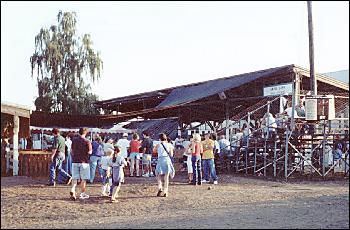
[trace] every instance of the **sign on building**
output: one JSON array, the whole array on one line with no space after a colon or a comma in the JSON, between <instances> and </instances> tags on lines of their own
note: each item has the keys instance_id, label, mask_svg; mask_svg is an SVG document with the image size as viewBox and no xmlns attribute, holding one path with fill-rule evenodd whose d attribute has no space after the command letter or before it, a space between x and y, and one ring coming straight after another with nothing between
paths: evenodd
<instances>
[{"instance_id":1,"label":"sign on building","mask_svg":"<svg viewBox=\"0 0 350 230\"><path fill-rule=\"evenodd\" d=\"M284 84L274 85L272 86L264 87L264 96L272 96L279 95L292 94L293 87L292 83L288 83Z\"/></svg>"},{"instance_id":2,"label":"sign on building","mask_svg":"<svg viewBox=\"0 0 350 230\"><path fill-rule=\"evenodd\" d=\"M305 98L305 112L306 114L305 119L308 120L331 120L335 119L335 106L334 95L307 95Z\"/></svg>"}]
</instances>

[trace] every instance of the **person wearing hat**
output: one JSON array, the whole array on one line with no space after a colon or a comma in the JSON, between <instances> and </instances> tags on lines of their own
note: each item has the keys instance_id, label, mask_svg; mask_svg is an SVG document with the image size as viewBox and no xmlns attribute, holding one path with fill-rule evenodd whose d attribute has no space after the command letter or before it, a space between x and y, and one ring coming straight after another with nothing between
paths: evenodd
<instances>
[{"instance_id":1,"label":"person wearing hat","mask_svg":"<svg viewBox=\"0 0 350 230\"><path fill-rule=\"evenodd\" d=\"M116 146L119 146L121 149L121 156L124 156L122 157L127 158L128 156L128 150L130 143L130 141L126 138L128 138L128 134L127 133L123 133L122 138L117 141Z\"/></svg>"},{"instance_id":2,"label":"person wearing hat","mask_svg":"<svg viewBox=\"0 0 350 230\"><path fill-rule=\"evenodd\" d=\"M120 151L120 156L124 157L125 160L127 160L128 156L128 150L130 146L130 141L126 138L128 138L128 133L123 133L122 138L117 141L116 146L118 146L120 148L121 152Z\"/></svg>"}]
</instances>

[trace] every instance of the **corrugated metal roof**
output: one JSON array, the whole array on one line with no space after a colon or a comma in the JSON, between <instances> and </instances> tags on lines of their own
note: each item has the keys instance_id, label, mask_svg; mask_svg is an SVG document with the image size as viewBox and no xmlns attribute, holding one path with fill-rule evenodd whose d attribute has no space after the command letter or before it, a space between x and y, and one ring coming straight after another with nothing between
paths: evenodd
<instances>
[{"instance_id":1,"label":"corrugated metal roof","mask_svg":"<svg viewBox=\"0 0 350 230\"><path fill-rule=\"evenodd\" d=\"M235 88L252 81L256 80L260 78L269 77L283 70L284 72L293 71L293 65L289 65L287 66L279 67L260 71L233 76L225 78L217 79L205 82L200 83L195 85L184 86L173 89L173 91L156 107L158 108L183 104L195 101L206 97L211 96L230 89Z\"/></svg>"},{"instance_id":2,"label":"corrugated metal roof","mask_svg":"<svg viewBox=\"0 0 350 230\"><path fill-rule=\"evenodd\" d=\"M189 103L217 94L226 90L232 89L261 78L270 77L275 75L292 73L297 72L309 78L309 70L292 64L279 67L262 70L228 77L216 79L179 86L133 95L96 102L95 105L102 108L114 105L128 103L139 100L146 100L153 101L160 96L165 99L162 101L155 107L144 108L144 109L173 107L174 106L183 105ZM348 91L349 89L349 85L326 76L317 73L317 80Z\"/></svg>"}]
</instances>

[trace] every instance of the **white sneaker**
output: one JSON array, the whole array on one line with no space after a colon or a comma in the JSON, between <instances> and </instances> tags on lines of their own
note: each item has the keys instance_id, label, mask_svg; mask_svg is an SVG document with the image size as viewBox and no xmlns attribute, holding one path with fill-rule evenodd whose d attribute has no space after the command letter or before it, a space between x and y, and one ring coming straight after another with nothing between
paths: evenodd
<instances>
[{"instance_id":1,"label":"white sneaker","mask_svg":"<svg viewBox=\"0 0 350 230\"><path fill-rule=\"evenodd\" d=\"M85 193L81 193L80 195L80 199L88 199L89 197L90 196Z\"/></svg>"},{"instance_id":2,"label":"white sneaker","mask_svg":"<svg viewBox=\"0 0 350 230\"><path fill-rule=\"evenodd\" d=\"M149 177L149 174L147 173L141 176L145 177Z\"/></svg>"},{"instance_id":3,"label":"white sneaker","mask_svg":"<svg viewBox=\"0 0 350 230\"><path fill-rule=\"evenodd\" d=\"M218 183L218 181L214 181L213 184L217 185Z\"/></svg>"},{"instance_id":4,"label":"white sneaker","mask_svg":"<svg viewBox=\"0 0 350 230\"><path fill-rule=\"evenodd\" d=\"M104 193L101 193L102 198L103 197L107 197L109 194L106 192L102 192Z\"/></svg>"},{"instance_id":5,"label":"white sneaker","mask_svg":"<svg viewBox=\"0 0 350 230\"><path fill-rule=\"evenodd\" d=\"M149 176L152 177L154 176L153 172L150 172Z\"/></svg>"},{"instance_id":6,"label":"white sneaker","mask_svg":"<svg viewBox=\"0 0 350 230\"><path fill-rule=\"evenodd\" d=\"M208 183L210 181L204 180L200 181L203 183Z\"/></svg>"}]
</instances>

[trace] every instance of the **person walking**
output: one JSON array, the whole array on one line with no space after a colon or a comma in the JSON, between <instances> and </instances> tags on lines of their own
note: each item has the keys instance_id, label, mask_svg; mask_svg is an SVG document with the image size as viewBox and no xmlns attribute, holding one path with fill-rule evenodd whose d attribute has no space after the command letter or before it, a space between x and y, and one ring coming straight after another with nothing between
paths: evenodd
<instances>
[{"instance_id":1,"label":"person walking","mask_svg":"<svg viewBox=\"0 0 350 230\"><path fill-rule=\"evenodd\" d=\"M96 168L98 168L98 171L101 178L102 178L103 172L101 166L101 157L105 155L104 150L103 142L100 136L96 136L92 143L92 153L90 157L90 183L92 184L94 180L96 172Z\"/></svg>"},{"instance_id":2,"label":"person walking","mask_svg":"<svg viewBox=\"0 0 350 230\"><path fill-rule=\"evenodd\" d=\"M88 128L80 128L79 133L80 135L73 138L72 143L72 181L72 187L70 192L70 196L72 200L76 200L76 194L75 189L77 185L77 181L80 180L82 181L80 183L81 187L80 199L87 199L90 197L86 193L86 180L90 180L90 174L89 157L92 152L92 146L90 141L85 138L88 132Z\"/></svg>"},{"instance_id":3,"label":"person walking","mask_svg":"<svg viewBox=\"0 0 350 230\"><path fill-rule=\"evenodd\" d=\"M106 153L106 155L101 157L100 165L102 169L102 189L101 196L109 196L110 194L110 185L111 187L112 183L111 173L112 175L110 163L113 155L114 154L114 150L110 148L109 148Z\"/></svg>"},{"instance_id":4,"label":"person walking","mask_svg":"<svg viewBox=\"0 0 350 230\"><path fill-rule=\"evenodd\" d=\"M160 143L158 144L154 147L154 151L156 151L158 155L158 159L155 172L156 176L157 176L158 188L157 196L159 196L168 197L168 195L169 177L173 178L175 174L175 170L171 161L171 157L173 156L173 149L170 143L168 143L166 134L162 133L159 136Z\"/></svg>"},{"instance_id":5,"label":"person walking","mask_svg":"<svg viewBox=\"0 0 350 230\"><path fill-rule=\"evenodd\" d=\"M58 177L57 172L62 175L62 176L68 185L71 181L71 176L64 170L62 166L63 162L65 159L65 140L60 134L59 129L55 128L52 131L54 137L53 142L52 150L51 161L49 168L50 173L49 178L49 186L55 186L56 182L55 181Z\"/></svg>"},{"instance_id":6,"label":"person walking","mask_svg":"<svg viewBox=\"0 0 350 230\"><path fill-rule=\"evenodd\" d=\"M124 157L124 156L121 155L121 150L117 145L114 150L114 153L109 165L112 167L112 185L110 189L111 199L111 203L117 202L116 198L118 197L119 190L120 192L121 183L124 182L124 174L123 167L127 166L127 162ZM116 188L115 190L113 189Z\"/></svg>"},{"instance_id":7,"label":"person walking","mask_svg":"<svg viewBox=\"0 0 350 230\"><path fill-rule=\"evenodd\" d=\"M71 176L72 161L71 156L71 141L68 134L63 134L61 135L64 139L65 137L65 158L62 164L62 168ZM59 172L57 178L57 182L60 184L65 184L67 183L65 174L61 172Z\"/></svg>"}]
</instances>

